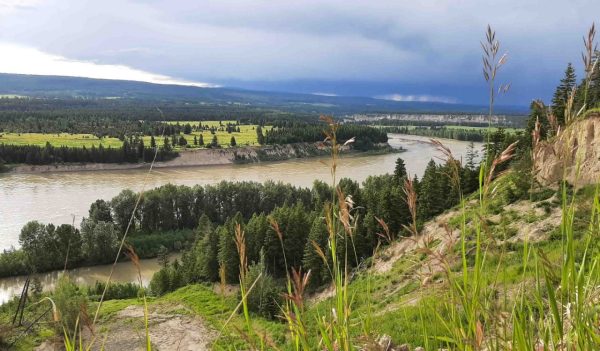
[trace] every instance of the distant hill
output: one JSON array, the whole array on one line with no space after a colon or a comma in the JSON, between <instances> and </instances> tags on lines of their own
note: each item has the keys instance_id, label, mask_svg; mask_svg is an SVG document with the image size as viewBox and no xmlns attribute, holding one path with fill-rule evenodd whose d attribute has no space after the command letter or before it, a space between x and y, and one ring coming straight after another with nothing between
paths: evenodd
<instances>
[{"instance_id":1,"label":"distant hill","mask_svg":"<svg viewBox=\"0 0 600 351\"><path fill-rule=\"evenodd\" d=\"M292 112L308 114L328 113L340 115L341 114L390 112L405 113L486 113L488 108L484 106L430 102L403 102L383 100L365 97L326 96L303 94L246 90L233 88L205 88L190 86L160 84L132 81L72 77L11 74L0 74L0 94L52 98L76 98L105 99L110 98L205 103L213 105L240 105L252 107L277 109ZM526 108L519 106L499 106L496 111L501 114L522 115L528 114Z\"/></svg>"}]
</instances>

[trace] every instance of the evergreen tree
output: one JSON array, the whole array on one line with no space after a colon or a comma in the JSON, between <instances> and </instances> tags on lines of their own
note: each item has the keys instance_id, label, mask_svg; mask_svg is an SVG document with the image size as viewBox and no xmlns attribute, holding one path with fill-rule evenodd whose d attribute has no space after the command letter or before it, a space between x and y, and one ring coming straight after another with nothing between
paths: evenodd
<instances>
[{"instance_id":1,"label":"evergreen tree","mask_svg":"<svg viewBox=\"0 0 600 351\"><path fill-rule=\"evenodd\" d=\"M219 248L219 239L220 231L211 229L204 237L197 246L195 251L198 261L198 274L204 279L211 282L218 281L219 279L219 260L218 256Z\"/></svg>"},{"instance_id":2,"label":"evergreen tree","mask_svg":"<svg viewBox=\"0 0 600 351\"><path fill-rule=\"evenodd\" d=\"M267 272L265 263L264 254L261 254L259 262L251 265L246 276L246 284L255 284L254 289L248 293L247 300L249 310L269 319L273 319L277 315L280 310L280 300L281 290L271 275Z\"/></svg>"},{"instance_id":3,"label":"evergreen tree","mask_svg":"<svg viewBox=\"0 0 600 351\"><path fill-rule=\"evenodd\" d=\"M211 142L210 145L211 148L215 148L219 146L218 141L216 134L214 134Z\"/></svg>"},{"instance_id":4,"label":"evergreen tree","mask_svg":"<svg viewBox=\"0 0 600 351\"><path fill-rule=\"evenodd\" d=\"M151 148L156 148L156 141L154 135L151 135L150 144Z\"/></svg>"},{"instance_id":5,"label":"evergreen tree","mask_svg":"<svg viewBox=\"0 0 600 351\"><path fill-rule=\"evenodd\" d=\"M234 284L239 282L239 255L235 241L235 228L237 224L242 225L242 231L244 223L242 214L238 212L234 217L226 221L224 225L220 227L219 234L219 248L218 252L219 262L225 269L225 276L228 283Z\"/></svg>"},{"instance_id":6,"label":"evergreen tree","mask_svg":"<svg viewBox=\"0 0 600 351\"><path fill-rule=\"evenodd\" d=\"M140 139L137 145L137 150L138 158L139 158L143 160L144 159L145 147L143 139L144 138Z\"/></svg>"},{"instance_id":7,"label":"evergreen tree","mask_svg":"<svg viewBox=\"0 0 600 351\"><path fill-rule=\"evenodd\" d=\"M446 195L442 193L442 189L440 180L444 178L438 173L438 167L434 161L430 160L426 168L423 176L420 182L418 197L418 215L420 219L424 221L441 212L443 208L443 202L439 200L445 198Z\"/></svg>"},{"instance_id":8,"label":"evergreen tree","mask_svg":"<svg viewBox=\"0 0 600 351\"><path fill-rule=\"evenodd\" d=\"M403 184L403 180L407 175L407 173L405 163L403 159L399 157L396 161L394 172L394 178L396 182L396 183L401 185Z\"/></svg>"},{"instance_id":9,"label":"evergreen tree","mask_svg":"<svg viewBox=\"0 0 600 351\"><path fill-rule=\"evenodd\" d=\"M235 147L237 145L236 140L234 136L232 136L230 141L230 145L231 147Z\"/></svg>"},{"instance_id":10,"label":"evergreen tree","mask_svg":"<svg viewBox=\"0 0 600 351\"><path fill-rule=\"evenodd\" d=\"M204 143L203 134L200 134L198 144L200 146L204 146Z\"/></svg>"},{"instance_id":11,"label":"evergreen tree","mask_svg":"<svg viewBox=\"0 0 600 351\"><path fill-rule=\"evenodd\" d=\"M265 136L263 135L262 128L259 124L256 128L257 140L260 145L263 145L265 142Z\"/></svg>"},{"instance_id":12,"label":"evergreen tree","mask_svg":"<svg viewBox=\"0 0 600 351\"><path fill-rule=\"evenodd\" d=\"M194 145L197 146L198 144L198 139L196 135L194 135Z\"/></svg>"},{"instance_id":13,"label":"evergreen tree","mask_svg":"<svg viewBox=\"0 0 600 351\"><path fill-rule=\"evenodd\" d=\"M185 136L180 136L178 142L179 146L181 146L182 147L187 145L187 140L183 137Z\"/></svg>"},{"instance_id":14,"label":"evergreen tree","mask_svg":"<svg viewBox=\"0 0 600 351\"><path fill-rule=\"evenodd\" d=\"M168 137L165 137L163 141L163 149L167 151L171 150L171 145Z\"/></svg>"},{"instance_id":15,"label":"evergreen tree","mask_svg":"<svg viewBox=\"0 0 600 351\"><path fill-rule=\"evenodd\" d=\"M576 79L575 70L570 62L569 62L565 72L565 76L561 79L560 83L556 89L552 99L552 112L556 118L559 125L564 126L565 124L565 110L568 99L571 94L573 89L576 85Z\"/></svg>"},{"instance_id":16,"label":"evergreen tree","mask_svg":"<svg viewBox=\"0 0 600 351\"><path fill-rule=\"evenodd\" d=\"M328 233L323 217L317 216L313 221L305 248L302 263L304 270L311 271L310 287L316 288L327 282L330 278L329 271L322 258L317 252L315 245L317 245L323 252L327 252L328 244Z\"/></svg>"}]
</instances>

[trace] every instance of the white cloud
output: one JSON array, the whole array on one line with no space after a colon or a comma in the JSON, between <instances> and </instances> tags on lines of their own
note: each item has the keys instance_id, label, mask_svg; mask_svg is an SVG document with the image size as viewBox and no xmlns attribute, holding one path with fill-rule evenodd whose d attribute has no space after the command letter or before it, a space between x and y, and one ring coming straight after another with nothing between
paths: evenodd
<instances>
[{"instance_id":1,"label":"white cloud","mask_svg":"<svg viewBox=\"0 0 600 351\"><path fill-rule=\"evenodd\" d=\"M72 60L56 55L47 54L39 50L17 45L4 43L0 43L0 73L6 73L69 76L105 79L111 79L140 81L161 84L171 84L204 87L214 87L214 85L206 83L176 79L165 75L157 74L133 68L123 65L100 64L88 61Z\"/></svg>"},{"instance_id":2,"label":"white cloud","mask_svg":"<svg viewBox=\"0 0 600 351\"><path fill-rule=\"evenodd\" d=\"M452 103L457 103L458 101L454 98L444 97L440 96L422 95L413 95L391 94L386 95L382 95L373 97L379 99L395 101L416 102L431 102Z\"/></svg>"},{"instance_id":3,"label":"white cloud","mask_svg":"<svg viewBox=\"0 0 600 351\"><path fill-rule=\"evenodd\" d=\"M334 97L339 95L334 93L318 92L313 92L312 95L323 96L330 97Z\"/></svg>"}]
</instances>

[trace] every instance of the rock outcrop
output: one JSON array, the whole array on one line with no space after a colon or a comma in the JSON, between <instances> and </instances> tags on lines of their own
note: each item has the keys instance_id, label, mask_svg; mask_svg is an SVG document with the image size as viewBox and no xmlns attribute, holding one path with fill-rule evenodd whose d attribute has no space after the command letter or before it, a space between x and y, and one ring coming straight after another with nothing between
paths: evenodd
<instances>
[{"instance_id":1,"label":"rock outcrop","mask_svg":"<svg viewBox=\"0 0 600 351\"><path fill-rule=\"evenodd\" d=\"M563 175L569 183L575 186L580 186L597 183L600 179L600 114L596 113L571 124L555 137L538 145L534 151L534 164L537 174L537 179L544 185L551 185L563 180Z\"/></svg>"}]
</instances>

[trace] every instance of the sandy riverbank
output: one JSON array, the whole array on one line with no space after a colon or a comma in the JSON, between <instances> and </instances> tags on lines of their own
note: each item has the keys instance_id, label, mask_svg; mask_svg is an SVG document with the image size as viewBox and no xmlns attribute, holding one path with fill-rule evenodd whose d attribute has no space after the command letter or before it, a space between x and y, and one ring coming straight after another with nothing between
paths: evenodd
<instances>
[{"instance_id":1,"label":"sandy riverbank","mask_svg":"<svg viewBox=\"0 0 600 351\"><path fill-rule=\"evenodd\" d=\"M254 163L266 161L280 161L289 159L325 156L330 153L330 147L319 143L296 143L298 144L274 145L255 147L251 146L221 149L202 149L184 150L180 152L180 156L172 160L154 163L154 168L165 168L224 165L238 163ZM92 171L138 169L149 168L150 163L123 163L119 164L103 163L88 163L84 164L70 163L63 164L39 165L17 165L10 168L9 173L40 173L63 172ZM387 143L375 146L377 151L388 152L393 151ZM348 147L342 147L342 152L356 152Z\"/></svg>"}]
</instances>

